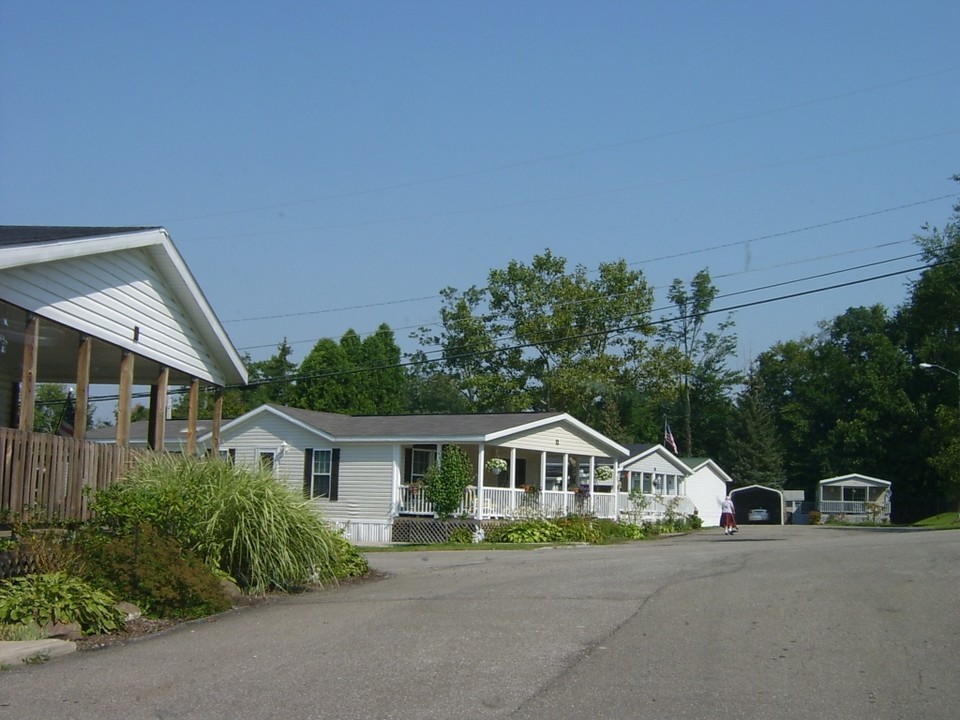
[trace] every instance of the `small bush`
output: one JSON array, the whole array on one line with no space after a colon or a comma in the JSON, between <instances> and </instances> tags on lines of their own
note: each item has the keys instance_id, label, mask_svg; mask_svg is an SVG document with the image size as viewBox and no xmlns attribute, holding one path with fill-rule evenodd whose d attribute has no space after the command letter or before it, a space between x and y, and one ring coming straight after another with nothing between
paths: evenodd
<instances>
[{"instance_id":1,"label":"small bush","mask_svg":"<svg viewBox=\"0 0 960 720\"><path fill-rule=\"evenodd\" d=\"M562 539L569 542L576 542L596 544L601 542L603 538L601 533L594 524L594 519L586 516L578 515L569 515L556 521L556 523L562 534Z\"/></svg>"},{"instance_id":2,"label":"small bush","mask_svg":"<svg viewBox=\"0 0 960 720\"><path fill-rule=\"evenodd\" d=\"M821 513L815 510L811 510L808 514L809 524L814 525L820 524L821 520Z\"/></svg>"},{"instance_id":3,"label":"small bush","mask_svg":"<svg viewBox=\"0 0 960 720\"><path fill-rule=\"evenodd\" d=\"M84 542L88 580L107 589L116 596L137 604L146 614L156 617L171 618L196 618L228 610L231 605L212 570L202 561L185 552L174 539L160 534L151 524L147 523L119 537L88 537Z\"/></svg>"},{"instance_id":4,"label":"small bush","mask_svg":"<svg viewBox=\"0 0 960 720\"><path fill-rule=\"evenodd\" d=\"M563 532L554 522L546 520L531 520L518 522L505 527L499 535L498 542L513 543L541 543L560 542L564 541Z\"/></svg>"},{"instance_id":5,"label":"small bush","mask_svg":"<svg viewBox=\"0 0 960 720\"><path fill-rule=\"evenodd\" d=\"M598 529L606 540L640 540L644 539L644 534L642 528L634 523L624 522L620 522L610 519L600 519L596 523Z\"/></svg>"},{"instance_id":6,"label":"small bush","mask_svg":"<svg viewBox=\"0 0 960 720\"><path fill-rule=\"evenodd\" d=\"M458 527L449 535L448 542L455 544L472 544L474 539L474 532L468 527Z\"/></svg>"},{"instance_id":7,"label":"small bush","mask_svg":"<svg viewBox=\"0 0 960 720\"><path fill-rule=\"evenodd\" d=\"M333 570L333 577L340 579L351 577L361 577L369 573L369 565L364 555L340 533L333 536L333 555L334 559Z\"/></svg>"},{"instance_id":8,"label":"small bush","mask_svg":"<svg viewBox=\"0 0 960 720\"><path fill-rule=\"evenodd\" d=\"M116 608L114 599L106 593L96 589L78 578L72 578L61 572L29 575L0 582L0 624L35 624L41 627L57 623L78 623L85 634L97 634L113 632L121 628L124 621L123 613Z\"/></svg>"}]
</instances>

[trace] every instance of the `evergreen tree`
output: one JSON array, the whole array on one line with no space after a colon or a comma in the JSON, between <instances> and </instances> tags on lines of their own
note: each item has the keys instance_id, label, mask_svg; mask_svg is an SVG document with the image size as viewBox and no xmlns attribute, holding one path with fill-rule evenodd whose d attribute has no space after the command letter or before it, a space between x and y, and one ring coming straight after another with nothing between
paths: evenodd
<instances>
[{"instance_id":1,"label":"evergreen tree","mask_svg":"<svg viewBox=\"0 0 960 720\"><path fill-rule=\"evenodd\" d=\"M783 458L773 414L764 404L752 386L756 379L750 379L746 388L739 396L731 424L727 430L727 441L723 453L718 457L738 486L758 484L778 488L784 487L784 475Z\"/></svg>"}]
</instances>

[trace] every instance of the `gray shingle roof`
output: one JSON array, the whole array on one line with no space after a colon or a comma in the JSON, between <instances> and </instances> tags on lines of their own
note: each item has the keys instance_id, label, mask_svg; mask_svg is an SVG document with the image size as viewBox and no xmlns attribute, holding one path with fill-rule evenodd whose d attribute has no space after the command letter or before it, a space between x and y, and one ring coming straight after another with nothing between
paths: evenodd
<instances>
[{"instance_id":1,"label":"gray shingle roof","mask_svg":"<svg viewBox=\"0 0 960 720\"><path fill-rule=\"evenodd\" d=\"M419 439L434 441L449 438L479 438L529 424L563 417L562 412L537 413L465 414L430 415L366 416L352 416L306 410L270 404L269 407L306 425L337 438L403 438L413 440Z\"/></svg>"}]
</instances>

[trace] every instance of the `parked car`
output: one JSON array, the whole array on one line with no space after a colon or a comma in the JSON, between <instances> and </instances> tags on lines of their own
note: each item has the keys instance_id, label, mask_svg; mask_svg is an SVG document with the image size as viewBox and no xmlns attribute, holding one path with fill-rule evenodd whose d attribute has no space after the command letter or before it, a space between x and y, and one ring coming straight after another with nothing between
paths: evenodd
<instances>
[{"instance_id":1,"label":"parked car","mask_svg":"<svg viewBox=\"0 0 960 720\"><path fill-rule=\"evenodd\" d=\"M748 519L751 522L768 522L770 518L768 510L764 508L757 508L749 510Z\"/></svg>"}]
</instances>

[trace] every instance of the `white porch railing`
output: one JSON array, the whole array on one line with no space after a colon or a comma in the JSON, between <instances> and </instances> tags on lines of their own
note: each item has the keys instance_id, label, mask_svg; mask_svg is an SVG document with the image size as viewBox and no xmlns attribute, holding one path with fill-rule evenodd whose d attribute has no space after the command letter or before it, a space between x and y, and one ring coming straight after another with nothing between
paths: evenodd
<instances>
[{"instance_id":1,"label":"white porch railing","mask_svg":"<svg viewBox=\"0 0 960 720\"><path fill-rule=\"evenodd\" d=\"M880 518L889 517L890 511L890 503L875 503L863 501L831 501L823 500L819 502L819 510L821 514L836 515L876 515Z\"/></svg>"},{"instance_id":2,"label":"white porch railing","mask_svg":"<svg viewBox=\"0 0 960 720\"><path fill-rule=\"evenodd\" d=\"M592 494L562 491L527 492L522 489L500 488L483 488L482 497L478 498L477 489L471 486L465 489L463 501L455 515L463 515L485 519L536 517L559 517L569 514L589 513L601 518L614 518L633 515L633 507L627 494L596 492ZM397 514L431 516L435 514L433 506L427 499L424 489L401 486ZM661 519L667 514L670 498L659 499L651 497L647 506L636 521ZM680 500L675 505L674 511L682 514L693 512L692 505L686 497L680 496Z\"/></svg>"}]
</instances>

